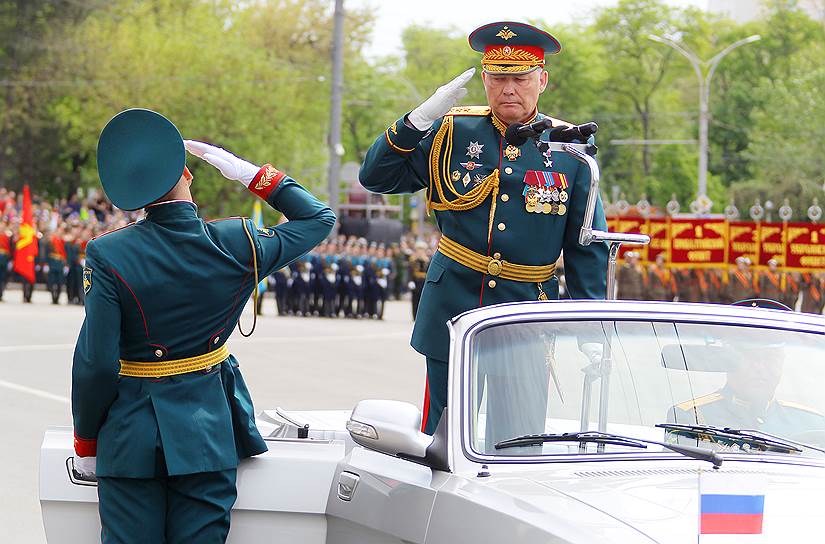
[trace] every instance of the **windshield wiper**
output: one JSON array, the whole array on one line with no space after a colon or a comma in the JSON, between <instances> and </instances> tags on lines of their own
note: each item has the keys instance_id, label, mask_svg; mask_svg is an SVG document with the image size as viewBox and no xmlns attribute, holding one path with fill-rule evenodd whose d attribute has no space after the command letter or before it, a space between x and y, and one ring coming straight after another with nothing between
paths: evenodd
<instances>
[{"instance_id":1,"label":"windshield wiper","mask_svg":"<svg viewBox=\"0 0 825 544\"><path fill-rule=\"evenodd\" d=\"M703 435L708 437L717 439L722 445L735 445L741 448L745 445L764 451L783 453L801 453L802 449L795 446L811 447L803 444L785 440L759 431L745 430L726 427L722 428L708 425L693 425L661 423L656 425L656 427L665 429L673 434L698 438ZM810 447L815 450L819 448Z\"/></svg>"},{"instance_id":2,"label":"windshield wiper","mask_svg":"<svg viewBox=\"0 0 825 544\"><path fill-rule=\"evenodd\" d=\"M494 447L498 450L512 447L540 445L549 442L569 442L606 444L640 448L647 448L646 444L658 445L691 458L711 462L716 469L721 466L723 459L715 452L708 449L684 445L667 443L595 431L581 431L581 432L546 434L529 434L516 437L496 443Z\"/></svg>"}]
</instances>

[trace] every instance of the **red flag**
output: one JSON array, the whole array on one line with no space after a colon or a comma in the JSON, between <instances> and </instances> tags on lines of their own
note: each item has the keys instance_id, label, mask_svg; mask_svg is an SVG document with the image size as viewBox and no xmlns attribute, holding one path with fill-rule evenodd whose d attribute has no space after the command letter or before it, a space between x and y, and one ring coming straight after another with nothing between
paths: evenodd
<instances>
[{"instance_id":1,"label":"red flag","mask_svg":"<svg viewBox=\"0 0 825 544\"><path fill-rule=\"evenodd\" d=\"M36 232L33 219L32 207L29 186L25 184L23 195L23 207L22 220L19 227L18 239L16 243L16 250L14 260L14 271L27 280L30 284L35 284L35 258L38 253L38 247L36 241Z\"/></svg>"}]
</instances>

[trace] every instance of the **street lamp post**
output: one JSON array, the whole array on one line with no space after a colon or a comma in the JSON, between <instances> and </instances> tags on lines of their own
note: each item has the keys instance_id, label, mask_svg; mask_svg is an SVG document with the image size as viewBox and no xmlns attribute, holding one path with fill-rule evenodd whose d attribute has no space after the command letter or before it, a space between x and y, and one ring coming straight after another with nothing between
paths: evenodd
<instances>
[{"instance_id":1,"label":"street lamp post","mask_svg":"<svg viewBox=\"0 0 825 544\"><path fill-rule=\"evenodd\" d=\"M737 47L760 40L762 36L752 35L731 44L709 60L703 61L694 53L682 45L669 38L649 34L648 39L670 46L675 49L690 61L696 74L699 84L699 148L698 171L698 197L707 196L708 141L709 104L710 83L720 60ZM702 69L703 65L708 67L707 75L703 76Z\"/></svg>"}]
</instances>

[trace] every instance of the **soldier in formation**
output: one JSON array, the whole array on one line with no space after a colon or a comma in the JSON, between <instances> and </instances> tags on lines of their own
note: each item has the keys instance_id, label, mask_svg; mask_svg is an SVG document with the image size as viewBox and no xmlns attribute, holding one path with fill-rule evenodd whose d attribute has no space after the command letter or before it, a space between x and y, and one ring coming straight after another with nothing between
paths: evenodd
<instances>
[{"instance_id":1,"label":"soldier in formation","mask_svg":"<svg viewBox=\"0 0 825 544\"><path fill-rule=\"evenodd\" d=\"M823 311L825 295L825 277L820 273L804 273L801 278L800 289L802 295L801 312L810 313L820 315Z\"/></svg>"},{"instance_id":2,"label":"soldier in formation","mask_svg":"<svg viewBox=\"0 0 825 544\"><path fill-rule=\"evenodd\" d=\"M8 221L0 217L0 301L2 301L4 292L12 262L12 247L13 233L9 227Z\"/></svg>"},{"instance_id":3,"label":"soldier in formation","mask_svg":"<svg viewBox=\"0 0 825 544\"><path fill-rule=\"evenodd\" d=\"M756 298L756 291L754 277L750 268L751 262L749 257L741 256L736 259L736 263L735 267L729 275L728 279L727 288L725 292L726 299L728 303L733 303L739 301Z\"/></svg>"},{"instance_id":4,"label":"soldier in formation","mask_svg":"<svg viewBox=\"0 0 825 544\"><path fill-rule=\"evenodd\" d=\"M647 274L639 262L640 254L634 251L630 251L624 254L624 263L617 273L617 293L616 298L626 300L645 300L647 294L648 280Z\"/></svg>"},{"instance_id":5,"label":"soldier in formation","mask_svg":"<svg viewBox=\"0 0 825 544\"><path fill-rule=\"evenodd\" d=\"M667 301L673 301L675 289L675 284L672 273L665 267L665 255L661 253L656 256L655 262L650 267L648 271L646 299L650 300Z\"/></svg>"},{"instance_id":6,"label":"soldier in formation","mask_svg":"<svg viewBox=\"0 0 825 544\"><path fill-rule=\"evenodd\" d=\"M415 253L409 258L409 275L410 281L408 287L411 292L412 306L412 314L413 320L415 320L420 300L423 287L425 282L430 261L430 257L427 252L427 244L421 240L415 243Z\"/></svg>"}]
</instances>

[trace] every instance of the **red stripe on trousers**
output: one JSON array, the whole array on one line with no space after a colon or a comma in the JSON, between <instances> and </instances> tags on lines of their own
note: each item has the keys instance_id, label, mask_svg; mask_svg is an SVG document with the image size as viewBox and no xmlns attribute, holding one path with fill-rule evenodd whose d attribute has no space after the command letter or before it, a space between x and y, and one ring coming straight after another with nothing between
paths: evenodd
<instances>
[{"instance_id":1,"label":"red stripe on trousers","mask_svg":"<svg viewBox=\"0 0 825 544\"><path fill-rule=\"evenodd\" d=\"M425 390L423 406L423 412L422 419L421 432L425 432L425 430L428 418L429 408L429 391L428 376L425 382Z\"/></svg>"}]
</instances>

